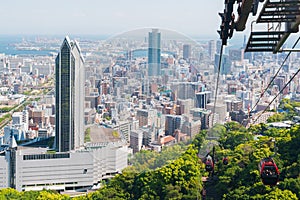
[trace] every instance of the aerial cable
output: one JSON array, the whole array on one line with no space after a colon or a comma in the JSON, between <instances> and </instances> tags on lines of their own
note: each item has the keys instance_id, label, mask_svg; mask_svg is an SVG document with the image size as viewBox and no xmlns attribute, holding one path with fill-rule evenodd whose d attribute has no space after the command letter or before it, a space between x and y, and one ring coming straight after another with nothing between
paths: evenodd
<instances>
[{"instance_id":1,"label":"aerial cable","mask_svg":"<svg viewBox=\"0 0 300 200\"><path fill-rule=\"evenodd\" d=\"M254 125L255 123L262 115L269 107L275 100L283 91L290 83L297 75L300 71L300 67L297 71L292 77L285 85L280 91L272 100L264 110L255 120L253 123Z\"/></svg>"},{"instance_id":2,"label":"aerial cable","mask_svg":"<svg viewBox=\"0 0 300 200\"><path fill-rule=\"evenodd\" d=\"M218 68L217 79L216 84L215 97L214 101L213 114L213 123L214 121L214 116L216 112L215 113L216 109L216 104L218 93L219 79L221 68L222 57L223 51L223 45L221 45L220 54Z\"/></svg>"},{"instance_id":3,"label":"aerial cable","mask_svg":"<svg viewBox=\"0 0 300 200\"><path fill-rule=\"evenodd\" d=\"M260 96L258 100L257 100L255 104L251 109L249 112L249 117L250 115L250 114L255 108L258 104L261 99L264 95L268 88L270 87L274 80L277 76L281 70L286 61L289 57L292 52L293 51L289 51L288 55L285 58L280 67L275 74L275 77L274 75L266 88L265 88L263 92ZM300 39L300 36L294 44L292 48L293 50L295 47L298 43Z\"/></svg>"}]
</instances>

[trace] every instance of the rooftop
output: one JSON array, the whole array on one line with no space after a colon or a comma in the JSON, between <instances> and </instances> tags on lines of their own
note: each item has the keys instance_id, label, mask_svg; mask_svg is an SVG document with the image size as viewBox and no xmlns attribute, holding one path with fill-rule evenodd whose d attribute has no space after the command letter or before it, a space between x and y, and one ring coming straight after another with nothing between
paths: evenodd
<instances>
[{"instance_id":1,"label":"rooftop","mask_svg":"<svg viewBox=\"0 0 300 200\"><path fill-rule=\"evenodd\" d=\"M120 135L118 132L112 129L99 126L94 126L90 127L90 133L91 143L100 143L113 142L117 142L121 140Z\"/></svg>"}]
</instances>

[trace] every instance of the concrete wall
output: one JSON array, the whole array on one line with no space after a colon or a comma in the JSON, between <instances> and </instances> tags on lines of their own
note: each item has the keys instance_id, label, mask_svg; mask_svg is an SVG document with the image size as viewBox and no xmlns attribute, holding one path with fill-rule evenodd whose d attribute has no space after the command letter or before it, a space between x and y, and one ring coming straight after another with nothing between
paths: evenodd
<instances>
[{"instance_id":1,"label":"concrete wall","mask_svg":"<svg viewBox=\"0 0 300 200\"><path fill-rule=\"evenodd\" d=\"M7 188L9 184L9 179L8 181L9 176L8 167L8 160L6 156L0 156L0 189L3 188Z\"/></svg>"},{"instance_id":2,"label":"concrete wall","mask_svg":"<svg viewBox=\"0 0 300 200\"><path fill-rule=\"evenodd\" d=\"M20 191L23 190L32 190L53 189L59 189L63 190L67 187L90 186L93 182L93 158L91 154L87 152L75 152L70 154L70 158L43 159L29 160L24 160L22 155L16 155L16 189Z\"/></svg>"}]
</instances>

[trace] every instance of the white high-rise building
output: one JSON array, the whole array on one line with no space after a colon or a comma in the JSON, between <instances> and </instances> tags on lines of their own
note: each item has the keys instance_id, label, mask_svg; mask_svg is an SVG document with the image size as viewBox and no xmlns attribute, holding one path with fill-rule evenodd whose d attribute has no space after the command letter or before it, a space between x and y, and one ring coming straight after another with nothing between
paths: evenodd
<instances>
[{"instance_id":1,"label":"white high-rise building","mask_svg":"<svg viewBox=\"0 0 300 200\"><path fill-rule=\"evenodd\" d=\"M22 121L23 117L23 114L20 112L16 112L12 114L12 123L13 125L17 125L21 124L23 120Z\"/></svg>"},{"instance_id":2,"label":"white high-rise building","mask_svg":"<svg viewBox=\"0 0 300 200\"><path fill-rule=\"evenodd\" d=\"M208 53L211 61L214 61L216 52L216 41L214 40L210 40L208 46Z\"/></svg>"},{"instance_id":3,"label":"white high-rise building","mask_svg":"<svg viewBox=\"0 0 300 200\"><path fill-rule=\"evenodd\" d=\"M12 125L18 125L19 127L23 127L23 131L27 131L28 130L29 120L29 115L27 110L22 111L24 112L14 112L12 115Z\"/></svg>"}]
</instances>

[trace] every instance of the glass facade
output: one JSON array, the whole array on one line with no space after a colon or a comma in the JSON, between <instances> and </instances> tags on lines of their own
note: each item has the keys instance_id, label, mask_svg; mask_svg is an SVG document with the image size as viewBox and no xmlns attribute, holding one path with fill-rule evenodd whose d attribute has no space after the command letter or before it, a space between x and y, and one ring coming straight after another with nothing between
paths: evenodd
<instances>
[{"instance_id":1,"label":"glass facade","mask_svg":"<svg viewBox=\"0 0 300 200\"><path fill-rule=\"evenodd\" d=\"M83 108L83 100L76 100L82 92L82 86L79 84L76 85L75 80L83 77L81 76L76 77L78 73L80 75L84 73L83 62L78 49L73 47L78 44L75 42L70 42L68 38L66 38L63 43L61 50L56 60L56 149L60 152L64 152L72 150L79 146L75 144L76 137L79 138L82 131L83 116L76 116L76 113L83 113L78 111Z\"/></svg>"},{"instance_id":2,"label":"glass facade","mask_svg":"<svg viewBox=\"0 0 300 200\"><path fill-rule=\"evenodd\" d=\"M60 77L61 85L60 92L61 90L61 95L60 102L61 106L60 111L61 111L60 120L60 125L61 147L61 151L66 151L70 150L70 138L71 140L70 132L72 131L70 127L70 120L71 122L70 116L71 112L70 111L70 84L71 80L70 67L70 50L67 44L68 43L65 43L61 50L61 64L60 68L61 72Z\"/></svg>"},{"instance_id":3,"label":"glass facade","mask_svg":"<svg viewBox=\"0 0 300 200\"><path fill-rule=\"evenodd\" d=\"M148 76L160 76L161 74L161 33L157 31L159 30L157 29L153 29L152 32L149 32L149 38L148 36L149 41L148 48Z\"/></svg>"},{"instance_id":4,"label":"glass facade","mask_svg":"<svg viewBox=\"0 0 300 200\"><path fill-rule=\"evenodd\" d=\"M23 155L23 160L37 160L52 159L68 158L70 158L70 154L68 153L63 153L61 154L37 154L27 155Z\"/></svg>"}]
</instances>

